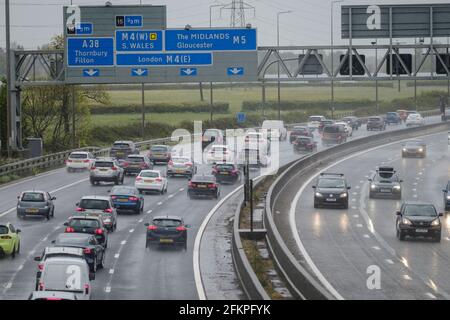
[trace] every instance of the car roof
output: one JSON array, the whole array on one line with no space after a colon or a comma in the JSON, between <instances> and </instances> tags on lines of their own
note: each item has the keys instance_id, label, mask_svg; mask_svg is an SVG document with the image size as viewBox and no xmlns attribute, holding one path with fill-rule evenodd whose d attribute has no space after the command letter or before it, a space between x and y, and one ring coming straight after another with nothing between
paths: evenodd
<instances>
[{"instance_id":1,"label":"car roof","mask_svg":"<svg viewBox=\"0 0 450 320\"><path fill-rule=\"evenodd\" d=\"M160 174L162 173L158 170L142 170L141 169L140 174L142 173L151 172Z\"/></svg>"},{"instance_id":2,"label":"car roof","mask_svg":"<svg viewBox=\"0 0 450 320\"><path fill-rule=\"evenodd\" d=\"M83 249L79 248L71 247L60 246L57 246L53 247L47 247L44 249L44 253L47 254L60 254L58 253L65 254L69 254L83 256Z\"/></svg>"},{"instance_id":3,"label":"car roof","mask_svg":"<svg viewBox=\"0 0 450 320\"><path fill-rule=\"evenodd\" d=\"M60 298L70 300L74 300L77 298L76 297L75 293L71 292L61 291L34 291L32 294L33 298Z\"/></svg>"},{"instance_id":4,"label":"car roof","mask_svg":"<svg viewBox=\"0 0 450 320\"><path fill-rule=\"evenodd\" d=\"M170 146L166 145L152 145L151 148L156 147L161 147L170 148Z\"/></svg>"},{"instance_id":5,"label":"car roof","mask_svg":"<svg viewBox=\"0 0 450 320\"><path fill-rule=\"evenodd\" d=\"M107 196L101 196L97 195L93 195L91 196L84 196L80 199L83 200L90 200L88 199L97 200L105 200L109 201L111 199Z\"/></svg>"},{"instance_id":6,"label":"car roof","mask_svg":"<svg viewBox=\"0 0 450 320\"><path fill-rule=\"evenodd\" d=\"M68 219L76 219L93 220L97 220L101 222L102 222L102 220L99 216L85 215L75 215L73 216L72 216Z\"/></svg>"},{"instance_id":7,"label":"car roof","mask_svg":"<svg viewBox=\"0 0 450 320\"><path fill-rule=\"evenodd\" d=\"M216 180L214 176L213 175L197 174L196 175L195 174L191 180L192 181L214 181Z\"/></svg>"},{"instance_id":8,"label":"car roof","mask_svg":"<svg viewBox=\"0 0 450 320\"><path fill-rule=\"evenodd\" d=\"M46 193L45 191L39 190L29 190L21 192L22 194L29 193Z\"/></svg>"},{"instance_id":9,"label":"car roof","mask_svg":"<svg viewBox=\"0 0 450 320\"><path fill-rule=\"evenodd\" d=\"M312 115L309 117L325 117L322 115Z\"/></svg>"},{"instance_id":10,"label":"car roof","mask_svg":"<svg viewBox=\"0 0 450 320\"><path fill-rule=\"evenodd\" d=\"M137 154L131 154L126 157L131 158L141 158L145 157L145 155Z\"/></svg>"},{"instance_id":11,"label":"car roof","mask_svg":"<svg viewBox=\"0 0 450 320\"><path fill-rule=\"evenodd\" d=\"M84 151L73 151L75 152L71 152L70 155L75 154L87 154L90 152Z\"/></svg>"},{"instance_id":12,"label":"car roof","mask_svg":"<svg viewBox=\"0 0 450 320\"><path fill-rule=\"evenodd\" d=\"M127 144L134 143L133 141L129 140L117 140L119 141L115 141L114 144Z\"/></svg>"},{"instance_id":13,"label":"car roof","mask_svg":"<svg viewBox=\"0 0 450 320\"><path fill-rule=\"evenodd\" d=\"M212 148L230 148L226 145L212 145Z\"/></svg>"},{"instance_id":14,"label":"car roof","mask_svg":"<svg viewBox=\"0 0 450 320\"><path fill-rule=\"evenodd\" d=\"M45 260L44 264L46 264L54 262L63 262L68 264L75 263L87 264L86 260L84 258L72 257L61 256L63 257L54 256L56 257L49 257L49 258Z\"/></svg>"},{"instance_id":15,"label":"car roof","mask_svg":"<svg viewBox=\"0 0 450 320\"><path fill-rule=\"evenodd\" d=\"M104 162L108 161L112 161L111 162L117 159L113 157L99 157L94 160L96 161L103 161L101 162L106 161Z\"/></svg>"},{"instance_id":16,"label":"car roof","mask_svg":"<svg viewBox=\"0 0 450 320\"><path fill-rule=\"evenodd\" d=\"M418 201L406 201L402 204L405 205L430 205L434 207L434 204L426 202Z\"/></svg>"},{"instance_id":17,"label":"car roof","mask_svg":"<svg viewBox=\"0 0 450 320\"><path fill-rule=\"evenodd\" d=\"M182 220L184 219L179 216L167 215L165 216L155 216L152 218L152 222L154 220L162 220L166 219L171 220L175 220L184 221Z\"/></svg>"},{"instance_id":18,"label":"car roof","mask_svg":"<svg viewBox=\"0 0 450 320\"><path fill-rule=\"evenodd\" d=\"M74 238L90 238L94 235L90 234L77 232L72 232L68 233L61 233L56 236L58 237L62 237L69 238L73 237Z\"/></svg>"}]
</instances>

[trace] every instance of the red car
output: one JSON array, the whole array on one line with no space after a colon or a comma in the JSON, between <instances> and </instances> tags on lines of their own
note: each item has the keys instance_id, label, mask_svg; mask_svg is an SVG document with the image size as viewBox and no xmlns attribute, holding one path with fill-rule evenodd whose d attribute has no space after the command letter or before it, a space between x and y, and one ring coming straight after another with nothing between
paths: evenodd
<instances>
[{"instance_id":1,"label":"red car","mask_svg":"<svg viewBox=\"0 0 450 320\"><path fill-rule=\"evenodd\" d=\"M315 151L317 148L317 143L311 137L301 136L302 137L298 137L293 143L294 151L298 152L302 150L305 150L311 152Z\"/></svg>"},{"instance_id":2,"label":"red car","mask_svg":"<svg viewBox=\"0 0 450 320\"><path fill-rule=\"evenodd\" d=\"M290 135L290 143L293 143L298 137L303 136L309 137L313 137L313 134L309 128L302 126L295 126L291 132Z\"/></svg>"}]
</instances>

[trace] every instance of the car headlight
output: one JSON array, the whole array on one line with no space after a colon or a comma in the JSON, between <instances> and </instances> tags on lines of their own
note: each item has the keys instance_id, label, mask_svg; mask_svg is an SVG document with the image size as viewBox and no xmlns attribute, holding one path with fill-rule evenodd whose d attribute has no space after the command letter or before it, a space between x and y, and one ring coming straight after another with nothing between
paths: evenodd
<instances>
[{"instance_id":1,"label":"car headlight","mask_svg":"<svg viewBox=\"0 0 450 320\"><path fill-rule=\"evenodd\" d=\"M399 190L401 189L401 186L397 185L393 187L394 189Z\"/></svg>"},{"instance_id":2,"label":"car headlight","mask_svg":"<svg viewBox=\"0 0 450 320\"><path fill-rule=\"evenodd\" d=\"M323 195L321 193L317 192L315 194L316 197L322 197Z\"/></svg>"},{"instance_id":3,"label":"car headlight","mask_svg":"<svg viewBox=\"0 0 450 320\"><path fill-rule=\"evenodd\" d=\"M403 148L403 151L406 152L408 150L405 148Z\"/></svg>"},{"instance_id":4,"label":"car headlight","mask_svg":"<svg viewBox=\"0 0 450 320\"><path fill-rule=\"evenodd\" d=\"M440 221L438 217L437 219L436 219L431 222L431 226L439 226L440 225Z\"/></svg>"},{"instance_id":5,"label":"car headlight","mask_svg":"<svg viewBox=\"0 0 450 320\"><path fill-rule=\"evenodd\" d=\"M403 218L402 220L402 224L407 225L412 225L411 221L409 219Z\"/></svg>"},{"instance_id":6,"label":"car headlight","mask_svg":"<svg viewBox=\"0 0 450 320\"><path fill-rule=\"evenodd\" d=\"M105 219L104 222L107 223L111 223L111 219Z\"/></svg>"},{"instance_id":7,"label":"car headlight","mask_svg":"<svg viewBox=\"0 0 450 320\"><path fill-rule=\"evenodd\" d=\"M343 193L339 196L342 198L343 198L347 197L347 193Z\"/></svg>"},{"instance_id":8,"label":"car headlight","mask_svg":"<svg viewBox=\"0 0 450 320\"><path fill-rule=\"evenodd\" d=\"M370 188L371 186L371 189L375 189L376 187L376 185L375 184L371 184Z\"/></svg>"},{"instance_id":9,"label":"car headlight","mask_svg":"<svg viewBox=\"0 0 450 320\"><path fill-rule=\"evenodd\" d=\"M448 194L447 199L450 200L450 195L449 196Z\"/></svg>"},{"instance_id":10,"label":"car headlight","mask_svg":"<svg viewBox=\"0 0 450 320\"><path fill-rule=\"evenodd\" d=\"M423 148L419 148L418 152L419 150L419 152L423 152Z\"/></svg>"}]
</instances>

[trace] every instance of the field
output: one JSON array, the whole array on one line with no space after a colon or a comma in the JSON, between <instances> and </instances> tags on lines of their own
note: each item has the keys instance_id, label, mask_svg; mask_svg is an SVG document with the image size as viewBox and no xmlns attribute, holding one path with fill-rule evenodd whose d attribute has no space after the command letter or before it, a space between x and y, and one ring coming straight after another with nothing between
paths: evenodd
<instances>
[{"instance_id":1,"label":"field","mask_svg":"<svg viewBox=\"0 0 450 320\"><path fill-rule=\"evenodd\" d=\"M240 111L243 101L261 101L262 93L261 87L238 87L235 83L232 88L218 88L213 91L214 102L229 102L231 114ZM149 104L161 102L171 103L194 102L200 101L199 89L164 89L152 90L150 85L145 92L145 102ZM287 87L282 84L281 95L281 100L330 101L330 87L313 87L309 86ZM364 86L358 87L335 87L335 100L353 100L366 99L375 100L375 85L371 87ZM148 113L145 117L147 121L175 124L184 120L202 120L209 119L209 113L177 113L155 114ZM414 97L414 87L406 87L406 82L402 81L400 91L398 89L398 82L394 82L394 88L379 87L379 100L388 102L396 98ZM111 105L119 105L141 104L141 90L110 90ZM92 123L109 125L129 123L135 121L139 122L141 118L140 113L134 114L110 115L92 115ZM446 90L447 86L418 86L417 91L418 96L421 92L437 90ZM277 87L268 87L266 91L266 100L277 100ZM210 95L209 89L205 85L204 92L204 100L209 103Z\"/></svg>"}]
</instances>

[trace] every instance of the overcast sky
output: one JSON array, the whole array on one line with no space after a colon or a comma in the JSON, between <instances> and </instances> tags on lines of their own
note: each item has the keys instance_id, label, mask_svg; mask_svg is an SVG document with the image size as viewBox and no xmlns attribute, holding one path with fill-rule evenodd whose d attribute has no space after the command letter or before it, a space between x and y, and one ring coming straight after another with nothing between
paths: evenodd
<instances>
[{"instance_id":1,"label":"overcast sky","mask_svg":"<svg viewBox=\"0 0 450 320\"><path fill-rule=\"evenodd\" d=\"M258 29L258 45L276 45L276 15L278 11L292 10L292 13L283 15L280 21L280 45L322 45L330 43L330 14L331 0L246 0L247 4L255 7L255 15L252 10L246 10L246 21ZM49 42L52 36L63 32L62 13L62 6L70 4L70 0L11 0L11 40L23 45L28 49L34 49L38 46ZM228 3L232 0L142 0L142 4L167 5L168 28L181 27L189 24L195 27L209 27L209 17L210 5L221 3ZM348 0L344 4L397 4L430 3L425 0L380 0L376 1ZM213 8L213 26L230 26L230 11L223 11L221 18L219 8ZM340 41L340 3L335 3L334 8L334 13L335 44L346 43L346 41ZM4 0L0 0L0 48L5 46L5 21ZM84 5L103 5L106 0L99 1L95 0L73 0L73 4ZM139 4L139 0L109 0L114 5ZM433 0L432 3L448 3L448 0Z\"/></svg>"}]
</instances>

